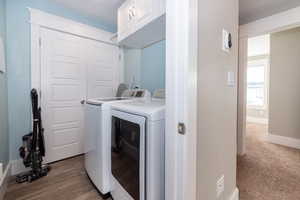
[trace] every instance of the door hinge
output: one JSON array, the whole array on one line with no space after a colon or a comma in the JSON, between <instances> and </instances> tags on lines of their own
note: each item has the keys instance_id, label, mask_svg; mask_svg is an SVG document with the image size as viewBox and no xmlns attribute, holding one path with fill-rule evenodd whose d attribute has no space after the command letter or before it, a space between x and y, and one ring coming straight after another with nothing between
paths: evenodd
<instances>
[{"instance_id":1,"label":"door hinge","mask_svg":"<svg viewBox=\"0 0 300 200\"><path fill-rule=\"evenodd\" d=\"M185 135L186 131L186 128L184 123L179 123L178 126L178 133L182 135Z\"/></svg>"}]
</instances>

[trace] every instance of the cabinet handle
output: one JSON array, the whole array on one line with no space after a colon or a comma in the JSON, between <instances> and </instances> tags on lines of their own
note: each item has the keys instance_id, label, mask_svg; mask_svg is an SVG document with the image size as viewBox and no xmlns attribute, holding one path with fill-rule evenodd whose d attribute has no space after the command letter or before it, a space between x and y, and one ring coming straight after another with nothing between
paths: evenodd
<instances>
[{"instance_id":1,"label":"cabinet handle","mask_svg":"<svg viewBox=\"0 0 300 200\"><path fill-rule=\"evenodd\" d=\"M129 20L133 19L132 18L132 12L130 8L129 13Z\"/></svg>"},{"instance_id":2,"label":"cabinet handle","mask_svg":"<svg viewBox=\"0 0 300 200\"><path fill-rule=\"evenodd\" d=\"M136 15L135 6L133 6L129 8L128 12L129 16L129 20L132 20Z\"/></svg>"},{"instance_id":3,"label":"cabinet handle","mask_svg":"<svg viewBox=\"0 0 300 200\"><path fill-rule=\"evenodd\" d=\"M132 15L135 16L136 16L136 10L134 5L132 8Z\"/></svg>"}]
</instances>

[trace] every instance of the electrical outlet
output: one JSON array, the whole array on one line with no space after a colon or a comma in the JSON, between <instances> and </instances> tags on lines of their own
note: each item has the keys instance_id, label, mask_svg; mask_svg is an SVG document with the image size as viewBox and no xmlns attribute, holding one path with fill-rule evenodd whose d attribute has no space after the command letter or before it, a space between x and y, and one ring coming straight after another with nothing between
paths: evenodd
<instances>
[{"instance_id":1,"label":"electrical outlet","mask_svg":"<svg viewBox=\"0 0 300 200\"><path fill-rule=\"evenodd\" d=\"M218 198L223 194L224 190L224 183L225 179L223 174L220 179L217 181L216 188L217 198Z\"/></svg>"}]
</instances>

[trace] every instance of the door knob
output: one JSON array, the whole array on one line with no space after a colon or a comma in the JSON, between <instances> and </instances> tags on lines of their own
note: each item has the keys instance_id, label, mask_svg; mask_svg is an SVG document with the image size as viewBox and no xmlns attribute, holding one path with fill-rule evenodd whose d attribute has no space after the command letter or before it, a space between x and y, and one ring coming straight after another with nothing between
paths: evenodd
<instances>
[{"instance_id":1,"label":"door knob","mask_svg":"<svg viewBox=\"0 0 300 200\"><path fill-rule=\"evenodd\" d=\"M81 100L80 102L82 105L85 104L85 100Z\"/></svg>"}]
</instances>

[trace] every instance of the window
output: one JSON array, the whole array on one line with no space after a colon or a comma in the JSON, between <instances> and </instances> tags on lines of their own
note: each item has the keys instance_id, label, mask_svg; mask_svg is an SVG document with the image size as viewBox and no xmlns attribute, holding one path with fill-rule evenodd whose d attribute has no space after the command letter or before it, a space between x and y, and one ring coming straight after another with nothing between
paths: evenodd
<instances>
[{"instance_id":1,"label":"window","mask_svg":"<svg viewBox=\"0 0 300 200\"><path fill-rule=\"evenodd\" d=\"M268 59L266 58L254 58L256 59L252 59L248 62L247 83L247 102L248 106L257 107L266 107L267 103L267 73Z\"/></svg>"}]
</instances>

